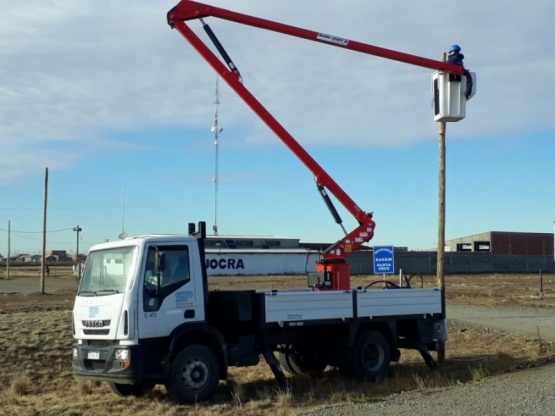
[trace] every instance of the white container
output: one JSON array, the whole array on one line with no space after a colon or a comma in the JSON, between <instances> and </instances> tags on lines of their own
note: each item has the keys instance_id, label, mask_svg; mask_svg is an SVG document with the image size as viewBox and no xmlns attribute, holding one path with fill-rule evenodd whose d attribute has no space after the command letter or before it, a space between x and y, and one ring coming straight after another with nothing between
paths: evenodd
<instances>
[{"instance_id":1,"label":"white container","mask_svg":"<svg viewBox=\"0 0 555 416\"><path fill-rule=\"evenodd\" d=\"M466 114L466 104L467 100L465 94L467 81L465 75L459 76L440 71L436 71L432 76L432 91L433 97L434 119L437 122L456 122L465 118ZM470 74L473 80L472 90L468 100L474 96L476 89L476 75L472 71Z\"/></svg>"}]
</instances>

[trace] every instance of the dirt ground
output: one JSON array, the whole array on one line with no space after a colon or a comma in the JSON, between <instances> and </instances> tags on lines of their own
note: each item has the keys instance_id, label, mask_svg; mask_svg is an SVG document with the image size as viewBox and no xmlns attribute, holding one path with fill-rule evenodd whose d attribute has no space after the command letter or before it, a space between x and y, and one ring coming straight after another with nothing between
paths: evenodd
<instances>
[{"instance_id":1,"label":"dirt ground","mask_svg":"<svg viewBox=\"0 0 555 416\"><path fill-rule=\"evenodd\" d=\"M231 380L220 388L221 392L213 402L199 406L178 406L168 400L163 387L157 388L150 396L143 398L119 398L111 393L106 385L90 382L76 383L71 374L71 314L77 285L70 268L53 270L45 281L45 294L40 293L40 278L37 270L14 270L10 280L0 278L0 415L82 415L115 414L139 416L153 414L168 415L191 414L202 416L215 414L246 415L272 414L276 416L299 414L314 408L340 403L348 404L379 400L402 392L467 383L515 369L539 365L553 359L553 346L534 336L523 337L516 331L496 330L495 319L506 321L507 316L514 318L529 310L535 311L533 316L552 316L555 310L554 275L543 275L543 295L539 295L540 275L488 275L446 276L446 298L451 338L448 344L446 369L443 375L432 375L418 356L403 353L402 360L392 368L394 376L370 386L346 381L329 371L320 379L292 379L292 392L277 391L271 373L264 364L246 369L231 369ZM209 281L211 289L277 289L306 287L306 278L302 276L242 276L238 277L211 277ZM411 286L436 287L435 276L411 279ZM353 286L365 287L372 282L381 280L381 276L355 276ZM475 313L468 320L458 320L450 311L458 308L463 313ZM472 320L485 315L480 310L487 311L484 328L471 324ZM508 314L496 317L490 315L493 310L506 310Z\"/></svg>"}]
</instances>

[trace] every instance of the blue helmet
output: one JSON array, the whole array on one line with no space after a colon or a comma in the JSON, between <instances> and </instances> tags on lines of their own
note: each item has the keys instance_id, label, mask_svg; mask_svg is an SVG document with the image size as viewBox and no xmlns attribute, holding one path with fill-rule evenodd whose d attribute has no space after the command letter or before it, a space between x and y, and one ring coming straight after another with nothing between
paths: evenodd
<instances>
[{"instance_id":1,"label":"blue helmet","mask_svg":"<svg viewBox=\"0 0 555 416\"><path fill-rule=\"evenodd\" d=\"M459 45L455 44L451 46L449 50L449 53L454 52L458 52L462 49L461 48Z\"/></svg>"}]
</instances>

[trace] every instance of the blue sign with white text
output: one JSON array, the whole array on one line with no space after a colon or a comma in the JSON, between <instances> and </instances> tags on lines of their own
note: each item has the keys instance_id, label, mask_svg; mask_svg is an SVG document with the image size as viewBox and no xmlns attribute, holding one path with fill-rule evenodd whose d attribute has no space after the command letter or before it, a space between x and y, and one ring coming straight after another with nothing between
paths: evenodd
<instances>
[{"instance_id":1,"label":"blue sign with white text","mask_svg":"<svg viewBox=\"0 0 555 416\"><path fill-rule=\"evenodd\" d=\"M374 274L394 274L394 246L373 246L374 268Z\"/></svg>"}]
</instances>

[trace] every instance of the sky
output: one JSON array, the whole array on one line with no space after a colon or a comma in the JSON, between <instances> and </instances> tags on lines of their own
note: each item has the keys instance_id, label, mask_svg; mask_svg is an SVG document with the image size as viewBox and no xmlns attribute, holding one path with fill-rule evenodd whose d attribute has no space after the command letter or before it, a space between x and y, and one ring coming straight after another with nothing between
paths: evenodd
<instances>
[{"instance_id":1,"label":"sky","mask_svg":"<svg viewBox=\"0 0 555 416\"><path fill-rule=\"evenodd\" d=\"M220 79L218 121L220 127L217 165L214 132L216 74L178 32L166 25L166 14L176 1L137 1L0 0L0 213L0 254L7 255L9 223L11 253L41 253L45 174L48 167L47 249L77 251L77 234L72 228L80 225L79 252L97 243L118 238L119 234L186 233L188 222L206 221L209 231L216 222L220 235L268 235L298 238L305 242L332 242L344 237L317 192L312 174ZM467 104L465 120L446 124L446 240L489 231L553 232L555 200L550 179L555 176L555 120L552 95L555 91L555 55L551 53L554 31L555 2L546 0L524 3L487 0L409 2L402 0L307 0L299 1L211 0L211 5L369 44L438 60L453 42L461 45L466 67L477 74L477 94ZM205 19L240 70L245 86L315 159L364 211L373 211L377 229L370 245L404 246L412 250L436 248L438 237L438 126L433 117L429 69L320 44L214 18ZM354 219L339 203L335 203L348 232L357 227ZM199 21L188 24L210 46ZM218 192L214 187L218 167Z\"/></svg>"}]
</instances>

